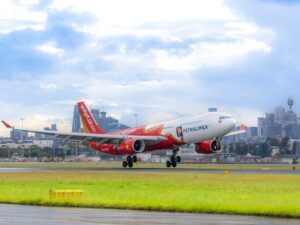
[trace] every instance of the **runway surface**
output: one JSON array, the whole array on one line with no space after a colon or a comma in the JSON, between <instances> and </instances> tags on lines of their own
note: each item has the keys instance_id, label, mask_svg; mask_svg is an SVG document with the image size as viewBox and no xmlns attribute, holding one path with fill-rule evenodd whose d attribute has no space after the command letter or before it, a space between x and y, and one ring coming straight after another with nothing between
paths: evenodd
<instances>
[{"instance_id":1,"label":"runway surface","mask_svg":"<svg viewBox=\"0 0 300 225\"><path fill-rule=\"evenodd\" d=\"M222 169L192 169L182 168L178 167L179 168L123 168L68 168L0 168L0 172L22 172L45 171L80 171L103 172L126 172L130 171L134 172L153 173L204 173L219 174L225 171ZM263 169L229 169L230 173L237 174L289 174L300 175L300 170L275 170L267 168Z\"/></svg>"},{"instance_id":2,"label":"runway surface","mask_svg":"<svg viewBox=\"0 0 300 225\"><path fill-rule=\"evenodd\" d=\"M89 225L93 224L128 225L136 224L140 225L165 224L175 224L220 225L271 225L300 225L300 220L294 219L269 218L265 217L243 216L239 216L212 214L197 214L175 213L166 213L152 212L138 211L120 210L100 209L74 208L46 207L28 206L14 205L0 204L0 224L4 224L17 225L21 224L26 225L43 225L64 224L81 225L85 224Z\"/></svg>"}]
</instances>

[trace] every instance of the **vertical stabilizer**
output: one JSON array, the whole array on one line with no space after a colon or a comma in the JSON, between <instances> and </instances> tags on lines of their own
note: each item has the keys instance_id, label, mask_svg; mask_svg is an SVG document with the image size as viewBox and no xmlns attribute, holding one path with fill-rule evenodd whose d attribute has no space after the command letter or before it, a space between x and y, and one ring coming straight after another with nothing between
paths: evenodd
<instances>
[{"instance_id":1,"label":"vertical stabilizer","mask_svg":"<svg viewBox=\"0 0 300 225\"><path fill-rule=\"evenodd\" d=\"M84 132L89 133L99 134L103 134L105 133L96 122L95 120L86 106L84 102L78 102L77 104L79 112L80 112L80 116L83 123L83 126Z\"/></svg>"}]
</instances>

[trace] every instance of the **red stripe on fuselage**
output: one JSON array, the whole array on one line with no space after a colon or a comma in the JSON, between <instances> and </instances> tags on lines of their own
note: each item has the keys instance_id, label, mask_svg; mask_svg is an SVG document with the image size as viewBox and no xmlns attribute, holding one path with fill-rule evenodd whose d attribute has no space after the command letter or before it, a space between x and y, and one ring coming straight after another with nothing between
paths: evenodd
<instances>
[{"instance_id":1,"label":"red stripe on fuselage","mask_svg":"<svg viewBox=\"0 0 300 225\"><path fill-rule=\"evenodd\" d=\"M173 147L174 145L178 145L183 144L183 142L179 142L170 134L162 135L163 126L162 124L146 129L146 126L142 126L111 132L109 134L127 135L142 136L163 136L167 138L167 140L162 141L158 143L151 145L146 145L144 152L145 151L153 151L158 150L169 149ZM96 142L92 142L88 145L92 148L98 151L108 154L116 155L120 155L125 154L119 152L116 145L112 144L107 144L99 145L98 146Z\"/></svg>"}]
</instances>

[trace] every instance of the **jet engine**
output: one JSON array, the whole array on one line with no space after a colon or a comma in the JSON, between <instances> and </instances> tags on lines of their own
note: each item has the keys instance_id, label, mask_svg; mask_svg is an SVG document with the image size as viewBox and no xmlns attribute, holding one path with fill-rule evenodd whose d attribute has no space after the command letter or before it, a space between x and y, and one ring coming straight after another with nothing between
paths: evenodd
<instances>
[{"instance_id":1,"label":"jet engine","mask_svg":"<svg viewBox=\"0 0 300 225\"><path fill-rule=\"evenodd\" d=\"M145 148L145 142L143 140L129 139L124 141L118 146L118 150L120 153L127 154L134 154L143 152Z\"/></svg>"},{"instance_id":2,"label":"jet engine","mask_svg":"<svg viewBox=\"0 0 300 225\"><path fill-rule=\"evenodd\" d=\"M210 140L208 141L204 141L197 144L196 143L195 150L196 152L200 154L211 154L215 153L220 152L222 147L220 142L217 140Z\"/></svg>"}]
</instances>

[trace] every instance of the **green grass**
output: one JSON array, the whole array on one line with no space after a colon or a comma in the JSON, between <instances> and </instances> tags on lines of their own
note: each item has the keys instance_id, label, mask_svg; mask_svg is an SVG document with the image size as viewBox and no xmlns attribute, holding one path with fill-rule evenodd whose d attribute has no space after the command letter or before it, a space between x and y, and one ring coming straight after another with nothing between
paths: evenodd
<instances>
[{"instance_id":1,"label":"green grass","mask_svg":"<svg viewBox=\"0 0 300 225\"><path fill-rule=\"evenodd\" d=\"M51 162L47 163L19 163L21 162L13 163L0 163L0 168L51 168L84 169L90 169L113 168L121 168L121 160L116 162L103 162L97 163L91 162L87 163L73 162L61 162L55 163ZM223 170L227 169L246 170L244 169L251 170L262 170L266 169L271 170L292 170L294 166L296 170L300 170L300 166L297 164L293 165L285 164L179 164L177 168L186 169L210 169ZM165 168L167 167L163 164L139 163L134 165L135 168Z\"/></svg>"},{"instance_id":2,"label":"green grass","mask_svg":"<svg viewBox=\"0 0 300 225\"><path fill-rule=\"evenodd\" d=\"M203 174L181 173L160 173L124 172L120 173L114 172L86 172L82 171L54 172L16 172L0 173L0 202L24 204L93 207L148 210L181 212L216 213L278 216L287 217L300 217L300 175L293 175L253 174L249 175L239 174ZM49 189L84 189L85 197L79 201L49 201Z\"/></svg>"}]
</instances>

